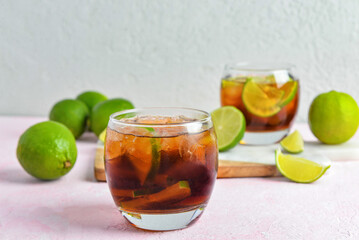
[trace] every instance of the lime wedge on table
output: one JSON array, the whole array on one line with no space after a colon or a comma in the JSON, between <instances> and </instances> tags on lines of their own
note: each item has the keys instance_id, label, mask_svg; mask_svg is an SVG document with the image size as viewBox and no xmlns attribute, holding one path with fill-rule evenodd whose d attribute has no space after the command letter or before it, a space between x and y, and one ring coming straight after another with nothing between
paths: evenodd
<instances>
[{"instance_id":1,"label":"lime wedge on table","mask_svg":"<svg viewBox=\"0 0 359 240\"><path fill-rule=\"evenodd\" d=\"M282 154L278 148L275 153L276 166L282 175L295 182L302 183L310 183L315 181L319 179L326 171L330 166L330 165L325 166L316 162L312 161L299 157L288 155Z\"/></svg>"},{"instance_id":2,"label":"lime wedge on table","mask_svg":"<svg viewBox=\"0 0 359 240\"><path fill-rule=\"evenodd\" d=\"M304 149L304 142L302 137L300 133L297 130L295 131L283 139L280 143L283 149L290 153L299 153L303 151Z\"/></svg>"},{"instance_id":3,"label":"lime wedge on table","mask_svg":"<svg viewBox=\"0 0 359 240\"><path fill-rule=\"evenodd\" d=\"M253 114L257 116L264 117L269 117L274 115L282 109L279 105L282 99L285 94L284 91L270 85L261 83L256 83L255 79L249 79L245 84L243 89L242 98L244 104L247 110Z\"/></svg>"},{"instance_id":4,"label":"lime wedge on table","mask_svg":"<svg viewBox=\"0 0 359 240\"><path fill-rule=\"evenodd\" d=\"M244 116L241 111L236 108L232 106L226 106L217 109L211 113L211 115L213 122L218 141L218 145L219 151L225 151L230 149L236 146L243 137L245 130L246 124Z\"/></svg>"}]
</instances>

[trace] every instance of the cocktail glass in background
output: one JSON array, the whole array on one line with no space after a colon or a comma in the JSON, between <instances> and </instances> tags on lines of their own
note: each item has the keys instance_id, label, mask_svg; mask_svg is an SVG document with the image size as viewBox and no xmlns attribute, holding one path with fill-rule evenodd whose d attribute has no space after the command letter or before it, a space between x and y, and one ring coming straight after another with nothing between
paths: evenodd
<instances>
[{"instance_id":1,"label":"cocktail glass in background","mask_svg":"<svg viewBox=\"0 0 359 240\"><path fill-rule=\"evenodd\" d=\"M286 136L292 124L297 111L299 99L299 81L292 73L293 66L289 64L250 63L249 63L227 64L221 82L221 102L222 106L232 105L241 110L245 117L246 121L246 131L244 137L241 141L242 144L248 144L259 145L276 143Z\"/></svg>"},{"instance_id":2,"label":"cocktail glass in background","mask_svg":"<svg viewBox=\"0 0 359 240\"><path fill-rule=\"evenodd\" d=\"M204 111L182 108L146 108L128 110L113 114L110 118L105 141L105 167L107 180L111 193L116 205L126 219L135 226L144 229L160 231L178 229L186 227L201 215L208 202L216 179L218 162L218 156L217 141L210 115Z\"/></svg>"}]
</instances>

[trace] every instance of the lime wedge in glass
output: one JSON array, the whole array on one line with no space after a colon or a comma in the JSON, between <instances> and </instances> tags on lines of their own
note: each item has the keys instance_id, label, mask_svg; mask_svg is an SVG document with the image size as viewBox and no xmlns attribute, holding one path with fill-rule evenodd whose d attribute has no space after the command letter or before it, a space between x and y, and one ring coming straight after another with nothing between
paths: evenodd
<instances>
[{"instance_id":1,"label":"lime wedge in glass","mask_svg":"<svg viewBox=\"0 0 359 240\"><path fill-rule=\"evenodd\" d=\"M284 93L284 95L279 103L280 106L283 107L292 101L293 99L296 95L298 87L298 82L293 80L286 82L286 83L278 89L282 90Z\"/></svg>"},{"instance_id":2,"label":"lime wedge in glass","mask_svg":"<svg viewBox=\"0 0 359 240\"><path fill-rule=\"evenodd\" d=\"M278 148L275 153L276 166L282 175L295 182L302 183L309 183L313 182L317 180L326 172L330 165L323 165L316 162L312 161L299 157L288 155L282 154Z\"/></svg>"},{"instance_id":3,"label":"lime wedge in glass","mask_svg":"<svg viewBox=\"0 0 359 240\"><path fill-rule=\"evenodd\" d=\"M219 151L225 151L230 149L236 146L243 137L245 130L246 124L244 116L241 111L236 108L232 106L226 106L217 109L212 112L211 115L217 137L218 141L218 145Z\"/></svg>"},{"instance_id":4,"label":"lime wedge in glass","mask_svg":"<svg viewBox=\"0 0 359 240\"><path fill-rule=\"evenodd\" d=\"M142 184L143 184L147 181L152 180L156 175L158 171L160 164L161 139L154 137L156 133L155 129L151 127L139 127L138 130L142 129L145 136L150 136L152 137L140 138L135 138L132 143L136 146L136 151L131 154L137 161L131 161L136 171L136 173Z\"/></svg>"},{"instance_id":5,"label":"lime wedge in glass","mask_svg":"<svg viewBox=\"0 0 359 240\"><path fill-rule=\"evenodd\" d=\"M255 81L255 79L249 79L245 84L243 89L242 98L244 104L247 110L253 114L260 117L269 117L274 115L278 113L281 109L279 105L285 93L284 91L272 86L269 84L265 84Z\"/></svg>"},{"instance_id":6,"label":"lime wedge in glass","mask_svg":"<svg viewBox=\"0 0 359 240\"><path fill-rule=\"evenodd\" d=\"M290 153L299 153L303 151L304 149L304 142L302 137L300 133L297 130L295 131L283 139L280 143L280 144L284 150Z\"/></svg>"}]
</instances>

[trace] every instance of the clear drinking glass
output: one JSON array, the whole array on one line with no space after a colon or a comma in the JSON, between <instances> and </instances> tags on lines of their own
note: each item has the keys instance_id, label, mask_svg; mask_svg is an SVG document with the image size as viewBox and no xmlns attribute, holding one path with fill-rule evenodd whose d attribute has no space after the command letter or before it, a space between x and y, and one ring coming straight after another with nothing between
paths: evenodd
<instances>
[{"instance_id":1,"label":"clear drinking glass","mask_svg":"<svg viewBox=\"0 0 359 240\"><path fill-rule=\"evenodd\" d=\"M299 81L292 73L293 65L289 64L257 63L238 63L236 64L229 64L225 67L223 76L221 80L221 102L222 106L232 105L241 110L245 117L246 121L246 131L244 137L241 141L242 144L251 144L256 145L276 143L287 135L292 124L297 111L299 99Z\"/></svg>"},{"instance_id":2,"label":"clear drinking glass","mask_svg":"<svg viewBox=\"0 0 359 240\"><path fill-rule=\"evenodd\" d=\"M210 115L204 111L182 108L145 108L128 110L113 114L110 118L107 130L105 145L105 167L107 181L113 198L118 208L129 222L138 228L163 231L184 228L201 215L209 200L217 176L218 156L217 141Z\"/></svg>"}]
</instances>

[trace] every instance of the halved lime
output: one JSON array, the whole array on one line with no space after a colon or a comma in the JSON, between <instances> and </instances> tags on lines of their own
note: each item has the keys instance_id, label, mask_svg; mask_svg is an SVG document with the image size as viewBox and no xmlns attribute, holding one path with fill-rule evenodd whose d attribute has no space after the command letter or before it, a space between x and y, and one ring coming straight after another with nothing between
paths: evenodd
<instances>
[{"instance_id":1,"label":"halved lime","mask_svg":"<svg viewBox=\"0 0 359 240\"><path fill-rule=\"evenodd\" d=\"M304 149L304 142L302 137L300 133L297 130L295 131L283 139L280 143L280 144L284 150L290 153L299 153L303 151Z\"/></svg>"},{"instance_id":2,"label":"halved lime","mask_svg":"<svg viewBox=\"0 0 359 240\"><path fill-rule=\"evenodd\" d=\"M289 155L282 154L278 148L275 153L276 166L282 175L295 182L302 183L309 183L313 182L317 180L329 169L330 165L325 166L313 161L308 160L303 158Z\"/></svg>"},{"instance_id":3,"label":"halved lime","mask_svg":"<svg viewBox=\"0 0 359 240\"><path fill-rule=\"evenodd\" d=\"M212 112L211 115L213 122L218 141L218 145L219 151L225 151L230 149L236 146L243 137L245 131L246 123L244 116L241 111L236 108L232 106L226 106L217 109Z\"/></svg>"},{"instance_id":4,"label":"halved lime","mask_svg":"<svg viewBox=\"0 0 359 240\"><path fill-rule=\"evenodd\" d=\"M247 110L253 114L257 116L264 117L269 117L274 115L278 113L281 109L279 105L284 95L284 91L272 86L269 84L262 83L258 83L253 79L249 79L245 84L243 89L242 98L244 104Z\"/></svg>"},{"instance_id":5,"label":"halved lime","mask_svg":"<svg viewBox=\"0 0 359 240\"><path fill-rule=\"evenodd\" d=\"M291 81L286 82L284 85L279 88L280 90L284 91L284 95L281 100L279 104L282 108L283 107L292 101L293 99L296 95L298 87L298 82L296 81L291 80Z\"/></svg>"}]
</instances>

